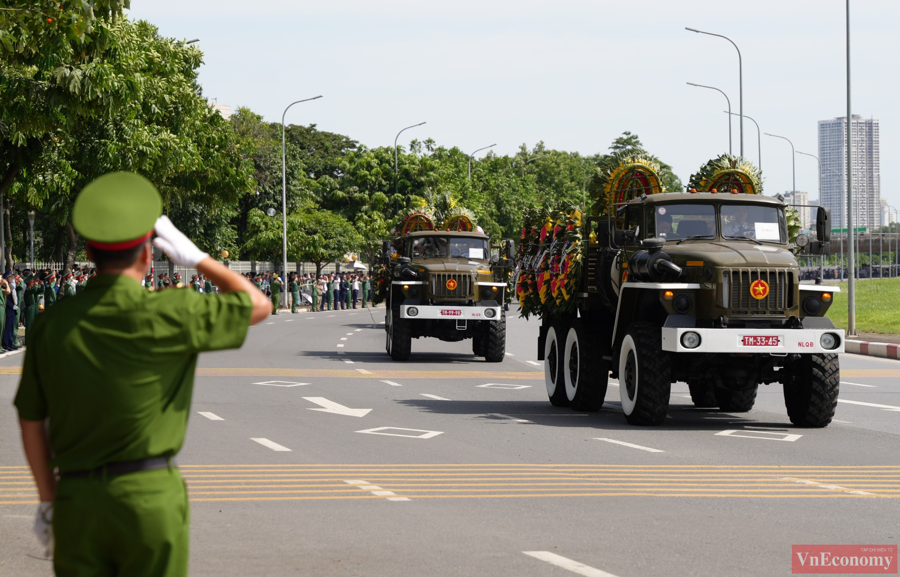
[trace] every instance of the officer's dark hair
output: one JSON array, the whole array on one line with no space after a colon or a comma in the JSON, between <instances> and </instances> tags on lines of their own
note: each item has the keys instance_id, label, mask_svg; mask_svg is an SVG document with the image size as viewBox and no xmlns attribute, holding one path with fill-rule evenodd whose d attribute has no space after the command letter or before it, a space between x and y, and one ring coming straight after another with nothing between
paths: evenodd
<instances>
[{"instance_id":1,"label":"officer's dark hair","mask_svg":"<svg viewBox=\"0 0 900 577\"><path fill-rule=\"evenodd\" d=\"M133 248L121 250L103 250L90 246L91 254L97 269L122 268L127 268L135 263L144 249L149 239Z\"/></svg>"}]
</instances>

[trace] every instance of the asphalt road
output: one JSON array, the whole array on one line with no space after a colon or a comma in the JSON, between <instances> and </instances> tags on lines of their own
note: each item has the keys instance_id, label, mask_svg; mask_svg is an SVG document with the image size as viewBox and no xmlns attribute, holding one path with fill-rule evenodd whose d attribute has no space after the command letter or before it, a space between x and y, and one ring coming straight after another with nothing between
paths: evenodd
<instances>
[{"instance_id":1,"label":"asphalt road","mask_svg":"<svg viewBox=\"0 0 900 577\"><path fill-rule=\"evenodd\" d=\"M693 408L685 384L674 385L669 418L661 428L627 426L618 403L618 387L610 386L604 409L591 415L552 407L547 401L541 365L536 359L537 322L509 316L507 359L493 365L471 356L471 341L453 344L427 339L414 340L411 362L393 363L384 352L383 309L280 315L253 328L243 349L201 356L186 447L177 458L190 488L192 507L192 576L364 575L369 576L557 576L790 575L792 544L898 544L900 537L900 362L849 355L842 356L841 394L835 423L824 429L796 429L787 420L779 384L761 388L754 411L738 415ZM51 569L30 531L36 500L19 443L12 401L23 356L0 357L0 575L45 576Z\"/></svg>"}]
</instances>

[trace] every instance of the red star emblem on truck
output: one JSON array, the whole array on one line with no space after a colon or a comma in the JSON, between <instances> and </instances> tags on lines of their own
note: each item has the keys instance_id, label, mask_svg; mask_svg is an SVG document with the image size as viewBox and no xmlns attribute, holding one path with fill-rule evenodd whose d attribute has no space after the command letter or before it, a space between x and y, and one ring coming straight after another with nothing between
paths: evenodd
<instances>
[{"instance_id":1,"label":"red star emblem on truck","mask_svg":"<svg viewBox=\"0 0 900 577\"><path fill-rule=\"evenodd\" d=\"M766 298L769 294L769 285L764 280L759 279L750 284L750 293L753 298L757 300L762 300Z\"/></svg>"},{"instance_id":2,"label":"red star emblem on truck","mask_svg":"<svg viewBox=\"0 0 900 577\"><path fill-rule=\"evenodd\" d=\"M457 281L453 279L449 279L446 283L446 288L451 291L455 290L458 286Z\"/></svg>"}]
</instances>

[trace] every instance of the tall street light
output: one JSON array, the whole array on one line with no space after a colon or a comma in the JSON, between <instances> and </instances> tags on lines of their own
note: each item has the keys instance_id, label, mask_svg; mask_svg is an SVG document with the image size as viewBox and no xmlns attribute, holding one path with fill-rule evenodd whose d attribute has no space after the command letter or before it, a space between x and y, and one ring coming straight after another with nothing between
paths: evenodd
<instances>
[{"instance_id":1,"label":"tall street light","mask_svg":"<svg viewBox=\"0 0 900 577\"><path fill-rule=\"evenodd\" d=\"M721 93L725 97L728 104L728 112L730 116L731 110L730 100L725 92L718 88L710 86L695 84L696 83L687 82L687 84L691 86L705 88L715 90ZM729 115L728 120L729 142L729 155L732 155L732 139L731 122L731 118Z\"/></svg>"},{"instance_id":2,"label":"tall street light","mask_svg":"<svg viewBox=\"0 0 900 577\"><path fill-rule=\"evenodd\" d=\"M32 271L34 270L34 233L33 233L36 214L34 210L29 210L27 214L29 220L30 228L30 233L29 237L30 243L29 258Z\"/></svg>"},{"instance_id":3,"label":"tall street light","mask_svg":"<svg viewBox=\"0 0 900 577\"><path fill-rule=\"evenodd\" d=\"M285 141L285 117L288 110L296 104L322 98L322 94L318 96L296 101L288 105L284 111L282 118L282 158L283 168L282 172L283 180L283 204L282 208L283 224L283 267L282 274L284 277L282 280L284 284L282 289L283 305L287 306L287 276L287 243L286 204L286 164Z\"/></svg>"},{"instance_id":4,"label":"tall street light","mask_svg":"<svg viewBox=\"0 0 900 577\"><path fill-rule=\"evenodd\" d=\"M723 35L703 31L687 27L685 29L696 33L719 37L729 41L734 46L737 51L739 60L739 114L741 115L740 128L740 154L743 158L744 150L743 145L744 141L743 136L743 121L742 86L742 60L740 51L737 45L729 38Z\"/></svg>"},{"instance_id":5,"label":"tall street light","mask_svg":"<svg viewBox=\"0 0 900 577\"><path fill-rule=\"evenodd\" d=\"M822 168L821 162L818 156L812 154L799 151L795 151L795 153L814 158L817 161L819 170L819 205L822 206L822 188L821 184L822 178ZM835 173L838 178L838 182L840 182L840 173L836 170L829 167L824 167ZM823 277L823 266L820 266L820 279L824 278ZM822 258L823 262L825 257L823 253Z\"/></svg>"},{"instance_id":6,"label":"tall street light","mask_svg":"<svg viewBox=\"0 0 900 577\"><path fill-rule=\"evenodd\" d=\"M426 124L426 122L422 122L415 125L409 126L403 129L399 132L395 138L394 150L395 154L395 194L398 194L398 186L399 182L398 173L398 165L397 142L401 133L409 129L414 128Z\"/></svg>"},{"instance_id":7,"label":"tall street light","mask_svg":"<svg viewBox=\"0 0 900 577\"><path fill-rule=\"evenodd\" d=\"M847 214L849 246L848 250L850 264L848 282L848 336L856 336L855 313L855 261L853 220L852 191L852 123L851 100L851 70L850 47L850 0L846 0L846 51L847 55L846 62L847 71L846 80L847 104L847 131L846 135L847 145L847 172L846 176L847 188Z\"/></svg>"},{"instance_id":8,"label":"tall street light","mask_svg":"<svg viewBox=\"0 0 900 577\"><path fill-rule=\"evenodd\" d=\"M525 171L528 163L544 158L550 156L550 154L546 154L526 160L523 164L522 172L522 176L524 179L525 175Z\"/></svg>"},{"instance_id":9,"label":"tall street light","mask_svg":"<svg viewBox=\"0 0 900 577\"><path fill-rule=\"evenodd\" d=\"M476 150L468 156L468 179L471 180L471 162L473 157L476 153L496 146L496 142L495 144L490 145Z\"/></svg>"},{"instance_id":10,"label":"tall street light","mask_svg":"<svg viewBox=\"0 0 900 577\"><path fill-rule=\"evenodd\" d=\"M790 143L792 150L792 172L793 176L792 181L792 197L796 190L796 183L795 160L794 145L788 138L781 136L768 133L763 133L769 136L779 138L787 141Z\"/></svg>"},{"instance_id":11,"label":"tall street light","mask_svg":"<svg viewBox=\"0 0 900 577\"><path fill-rule=\"evenodd\" d=\"M744 115L743 117L748 119L752 121L755 125L757 129L758 135L758 168L762 171L761 160L761 133L760 128L757 122L751 117ZM728 111L729 115L739 115L739 114Z\"/></svg>"}]
</instances>

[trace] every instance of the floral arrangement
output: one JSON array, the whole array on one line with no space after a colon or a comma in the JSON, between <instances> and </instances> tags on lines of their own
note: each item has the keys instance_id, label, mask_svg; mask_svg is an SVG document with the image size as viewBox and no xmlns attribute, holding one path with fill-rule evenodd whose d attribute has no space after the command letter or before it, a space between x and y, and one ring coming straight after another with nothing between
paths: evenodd
<instances>
[{"instance_id":1,"label":"floral arrangement","mask_svg":"<svg viewBox=\"0 0 900 577\"><path fill-rule=\"evenodd\" d=\"M740 192L748 194L761 194L763 189L761 171L751 162L741 157L723 154L704 164L697 173L691 175L688 186L688 190L695 190L699 192Z\"/></svg>"}]
</instances>

